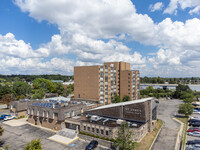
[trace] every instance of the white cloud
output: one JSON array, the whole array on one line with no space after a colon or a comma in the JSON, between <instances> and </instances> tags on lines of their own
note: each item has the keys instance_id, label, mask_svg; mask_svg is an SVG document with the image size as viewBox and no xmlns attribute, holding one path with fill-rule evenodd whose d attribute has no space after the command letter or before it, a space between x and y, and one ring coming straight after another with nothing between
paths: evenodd
<instances>
[{"instance_id":1,"label":"white cloud","mask_svg":"<svg viewBox=\"0 0 200 150\"><path fill-rule=\"evenodd\" d=\"M105 61L116 61L120 60L125 61L130 61L134 69L137 68L143 68L142 72L149 74L157 73L165 75L169 75L171 70L176 70L180 73L191 67L197 67L195 64L199 61L197 57L195 61L193 61L195 55L200 53L200 20L197 18L191 19L184 22L176 21L174 22L169 18L164 19L161 23L155 23L148 15L138 14L135 7L130 0L101 0L97 1L85 0L78 0L74 1L70 0L61 1L49 0L15 0L15 4L20 7L22 11L30 13L29 15L39 21L47 20L48 22L59 25L60 35L54 35L49 43L44 44L37 50L32 50L29 43L28 45L22 41L21 42L24 48L20 48L18 53L14 53L11 48L9 51L9 58L18 57L19 61L28 61L28 57L33 58L42 58L33 62L37 64L36 68L46 68L53 71L53 68L62 71L59 66L49 67L54 65L52 63L57 62L68 65L70 69L74 65L85 65L100 64ZM137 41L143 44L157 46L160 48L155 56L144 57L138 52L132 50L126 46L125 42L119 42L120 39L127 40ZM195 9L198 4L198 1L192 0L185 1L181 0L172 0L164 13L176 13L179 4L183 10L184 9L189 7ZM72 64L70 60L56 60L60 57L66 58L70 55L76 55L76 60ZM58 58L53 62L53 57ZM14 39L11 35L8 39ZM51 60L43 59L47 57ZM7 63L11 65L13 61ZM166 72L162 67L165 66ZM29 60L31 63L34 59ZM192 55L188 55L190 51ZM195 10L192 13L199 11Z\"/></svg>"},{"instance_id":2,"label":"white cloud","mask_svg":"<svg viewBox=\"0 0 200 150\"><path fill-rule=\"evenodd\" d=\"M183 10L187 8L188 8L192 9L188 12L192 15L193 14L199 14L200 8L200 1L198 0L170 0L170 2L168 6L164 11L164 13L172 14L176 14L177 13L177 9L180 7Z\"/></svg>"},{"instance_id":3,"label":"white cloud","mask_svg":"<svg viewBox=\"0 0 200 150\"><path fill-rule=\"evenodd\" d=\"M12 33L8 33L4 36L0 34L0 56L4 56L5 55L18 57L22 58L35 57L47 57L49 55L48 50L41 48L37 50L33 50L28 42L28 44L27 44L22 40L16 40L14 35Z\"/></svg>"},{"instance_id":4,"label":"white cloud","mask_svg":"<svg viewBox=\"0 0 200 150\"><path fill-rule=\"evenodd\" d=\"M162 10L164 6L162 2L158 2L153 5L152 3L149 7L150 11L153 12L160 10Z\"/></svg>"}]
</instances>

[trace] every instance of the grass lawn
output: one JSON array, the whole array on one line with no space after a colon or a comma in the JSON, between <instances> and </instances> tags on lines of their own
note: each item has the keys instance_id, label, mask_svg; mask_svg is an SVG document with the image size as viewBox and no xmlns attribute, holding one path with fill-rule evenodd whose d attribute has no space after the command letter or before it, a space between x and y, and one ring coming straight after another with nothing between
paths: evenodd
<instances>
[{"instance_id":1,"label":"grass lawn","mask_svg":"<svg viewBox=\"0 0 200 150\"><path fill-rule=\"evenodd\" d=\"M140 143L136 143L135 148L135 150L149 150L150 147L159 130L163 124L163 123L162 121L158 119L157 123L156 121L155 127L151 133L147 133L145 137L144 137Z\"/></svg>"},{"instance_id":2,"label":"grass lawn","mask_svg":"<svg viewBox=\"0 0 200 150\"><path fill-rule=\"evenodd\" d=\"M183 118L176 117L176 119L177 119L185 124L184 127L183 138L182 145L183 150L184 149L186 141L187 132L188 124L188 118L185 117Z\"/></svg>"}]
</instances>

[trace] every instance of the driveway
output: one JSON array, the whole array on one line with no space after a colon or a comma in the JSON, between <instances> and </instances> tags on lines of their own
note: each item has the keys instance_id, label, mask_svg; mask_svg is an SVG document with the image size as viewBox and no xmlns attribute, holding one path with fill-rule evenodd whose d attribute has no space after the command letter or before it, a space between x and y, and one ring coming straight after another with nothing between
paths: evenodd
<instances>
[{"instance_id":1,"label":"driveway","mask_svg":"<svg viewBox=\"0 0 200 150\"><path fill-rule=\"evenodd\" d=\"M179 130L180 124L174 120L172 118L175 113L177 113L179 105L183 102L181 100L177 100L173 99L174 100L164 100L160 101L158 108L158 118L162 120L164 123L163 127L154 144L152 148L152 150L174 150L177 136Z\"/></svg>"},{"instance_id":2,"label":"driveway","mask_svg":"<svg viewBox=\"0 0 200 150\"><path fill-rule=\"evenodd\" d=\"M0 123L4 130L3 135L0 137L4 143L3 147L5 147L5 145L9 145L9 149L12 150L23 150L27 143L34 139L36 139L40 138L41 140L42 146L44 150L84 150L86 146L87 146L89 142L81 140L77 140L72 143L68 145L66 145L53 141L49 140L48 138L55 134L54 132L40 128L32 126L28 124L23 125L16 127L18 126L11 126L1 123ZM106 150L106 148L99 147L95 150Z\"/></svg>"}]
</instances>

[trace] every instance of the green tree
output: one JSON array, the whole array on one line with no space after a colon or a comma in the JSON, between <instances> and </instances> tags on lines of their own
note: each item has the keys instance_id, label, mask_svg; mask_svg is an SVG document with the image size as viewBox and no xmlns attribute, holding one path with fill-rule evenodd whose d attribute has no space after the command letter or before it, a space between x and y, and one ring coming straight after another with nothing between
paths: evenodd
<instances>
[{"instance_id":1,"label":"green tree","mask_svg":"<svg viewBox=\"0 0 200 150\"><path fill-rule=\"evenodd\" d=\"M115 94L112 100L112 103L117 103L121 102L120 96L116 94Z\"/></svg>"},{"instance_id":2,"label":"green tree","mask_svg":"<svg viewBox=\"0 0 200 150\"><path fill-rule=\"evenodd\" d=\"M130 101L131 100L129 96L125 95L122 100L124 102Z\"/></svg>"},{"instance_id":3,"label":"green tree","mask_svg":"<svg viewBox=\"0 0 200 150\"><path fill-rule=\"evenodd\" d=\"M55 89L55 93L58 93L58 95L62 95L64 91L64 87L62 83L54 83Z\"/></svg>"},{"instance_id":4,"label":"green tree","mask_svg":"<svg viewBox=\"0 0 200 150\"><path fill-rule=\"evenodd\" d=\"M117 133L116 142L116 146L120 147L119 148L119 150L134 150L135 143L134 143L132 135L133 135L133 132L125 121L121 124L121 126L118 131Z\"/></svg>"},{"instance_id":5,"label":"green tree","mask_svg":"<svg viewBox=\"0 0 200 150\"><path fill-rule=\"evenodd\" d=\"M194 95L190 93L184 92L185 91L181 92L180 93L180 99L194 99Z\"/></svg>"},{"instance_id":6,"label":"green tree","mask_svg":"<svg viewBox=\"0 0 200 150\"><path fill-rule=\"evenodd\" d=\"M42 150L41 140L39 139L36 139L32 140L32 141L27 143L26 148L25 146L24 150Z\"/></svg>"},{"instance_id":7,"label":"green tree","mask_svg":"<svg viewBox=\"0 0 200 150\"><path fill-rule=\"evenodd\" d=\"M27 95L31 93L31 89L32 90L30 85L25 82L21 81L16 81L13 85L13 93L16 98L17 99L18 99L22 96L26 97Z\"/></svg>"},{"instance_id":8,"label":"green tree","mask_svg":"<svg viewBox=\"0 0 200 150\"><path fill-rule=\"evenodd\" d=\"M178 113L183 114L187 117L193 113L194 106L188 103L184 103L186 104L181 104L179 107Z\"/></svg>"},{"instance_id":9,"label":"green tree","mask_svg":"<svg viewBox=\"0 0 200 150\"><path fill-rule=\"evenodd\" d=\"M46 92L50 92L51 93L55 91L55 87L53 82L49 80L41 78L37 78L33 81L33 85L34 89L41 89L41 88L45 90Z\"/></svg>"},{"instance_id":10,"label":"green tree","mask_svg":"<svg viewBox=\"0 0 200 150\"><path fill-rule=\"evenodd\" d=\"M187 98L183 100L185 101L183 102L188 103L192 103L194 100L190 98Z\"/></svg>"},{"instance_id":11,"label":"green tree","mask_svg":"<svg viewBox=\"0 0 200 150\"><path fill-rule=\"evenodd\" d=\"M1 99L3 95L11 93L11 88L7 85L3 85L5 86L0 85L0 99Z\"/></svg>"},{"instance_id":12,"label":"green tree","mask_svg":"<svg viewBox=\"0 0 200 150\"><path fill-rule=\"evenodd\" d=\"M175 90L173 97L176 98L181 98L181 94L182 96L185 92L188 93L192 93L192 91L189 87L188 85L183 85L179 84L176 88L176 92Z\"/></svg>"},{"instance_id":13,"label":"green tree","mask_svg":"<svg viewBox=\"0 0 200 150\"><path fill-rule=\"evenodd\" d=\"M43 98L45 94L45 90L42 88L40 89L34 89L33 92L34 94L30 97L33 99L42 99Z\"/></svg>"}]
</instances>

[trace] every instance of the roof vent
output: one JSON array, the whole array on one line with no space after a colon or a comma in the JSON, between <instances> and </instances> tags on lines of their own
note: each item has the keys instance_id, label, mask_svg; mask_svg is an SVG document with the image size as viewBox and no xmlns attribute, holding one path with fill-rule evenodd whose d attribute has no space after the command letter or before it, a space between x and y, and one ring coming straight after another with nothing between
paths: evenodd
<instances>
[{"instance_id":1,"label":"roof vent","mask_svg":"<svg viewBox=\"0 0 200 150\"><path fill-rule=\"evenodd\" d=\"M124 120L119 119L115 121L117 122L116 123L121 125L122 124Z\"/></svg>"}]
</instances>

